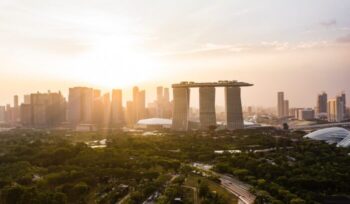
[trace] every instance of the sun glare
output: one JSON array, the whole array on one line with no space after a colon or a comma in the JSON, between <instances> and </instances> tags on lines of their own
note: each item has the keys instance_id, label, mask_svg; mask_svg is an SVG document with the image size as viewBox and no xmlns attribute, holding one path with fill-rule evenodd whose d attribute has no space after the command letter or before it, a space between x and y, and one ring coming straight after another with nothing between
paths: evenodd
<instances>
[{"instance_id":1,"label":"sun glare","mask_svg":"<svg viewBox=\"0 0 350 204\"><path fill-rule=\"evenodd\" d=\"M77 59L75 59L74 68L75 75L74 79L83 82L88 83L97 87L112 89L110 88L122 88L130 86L155 79L161 73L160 63L145 50L138 47L136 42L138 39L131 35L122 35L120 36L112 36L97 40L95 42L92 46L91 51L81 56Z\"/></svg>"}]
</instances>

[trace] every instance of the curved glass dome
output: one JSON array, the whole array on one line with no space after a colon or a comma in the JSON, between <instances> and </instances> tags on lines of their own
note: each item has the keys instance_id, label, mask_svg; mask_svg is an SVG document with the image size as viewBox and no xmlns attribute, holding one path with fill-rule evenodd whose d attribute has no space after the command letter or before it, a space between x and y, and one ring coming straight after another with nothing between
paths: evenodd
<instances>
[{"instance_id":1,"label":"curved glass dome","mask_svg":"<svg viewBox=\"0 0 350 204\"><path fill-rule=\"evenodd\" d=\"M311 139L325 141L328 143L332 144L336 143L338 145L336 146L345 147L349 147L350 145L350 132L347 130L343 128L337 127L333 127L331 128L327 128L315 131L315 132L310 133L303 137Z\"/></svg>"}]
</instances>

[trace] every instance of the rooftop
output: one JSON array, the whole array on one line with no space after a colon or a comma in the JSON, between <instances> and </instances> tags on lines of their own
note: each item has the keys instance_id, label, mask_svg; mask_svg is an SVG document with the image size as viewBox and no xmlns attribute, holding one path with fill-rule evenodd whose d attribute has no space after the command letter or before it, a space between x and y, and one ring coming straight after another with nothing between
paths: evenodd
<instances>
[{"instance_id":1,"label":"rooftop","mask_svg":"<svg viewBox=\"0 0 350 204\"><path fill-rule=\"evenodd\" d=\"M214 82L190 82L186 81L175 84L172 85L173 88L180 88L199 87L234 87L249 86L253 86L253 84L248 83L244 82L240 82L235 80L230 81L226 80L220 80L222 81Z\"/></svg>"}]
</instances>

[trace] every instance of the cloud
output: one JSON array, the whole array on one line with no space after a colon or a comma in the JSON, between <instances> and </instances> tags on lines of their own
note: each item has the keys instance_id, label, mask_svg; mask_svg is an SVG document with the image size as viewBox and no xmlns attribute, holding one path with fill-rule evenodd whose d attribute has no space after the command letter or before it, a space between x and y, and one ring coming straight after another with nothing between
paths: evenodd
<instances>
[{"instance_id":1,"label":"cloud","mask_svg":"<svg viewBox=\"0 0 350 204\"><path fill-rule=\"evenodd\" d=\"M339 43L350 43L350 33L345 36L340 37L335 40Z\"/></svg>"},{"instance_id":2,"label":"cloud","mask_svg":"<svg viewBox=\"0 0 350 204\"><path fill-rule=\"evenodd\" d=\"M325 27L329 27L334 26L338 23L337 22L335 19L331 19L331 20L324 21L319 24L323 26Z\"/></svg>"},{"instance_id":3,"label":"cloud","mask_svg":"<svg viewBox=\"0 0 350 204\"><path fill-rule=\"evenodd\" d=\"M297 42L293 43L285 41L286 42L274 41L263 41L259 43L235 44L223 44L207 43L200 45L196 48L186 50L182 50L171 52L167 52L153 53L157 56L172 57L186 58L207 57L214 57L235 55L242 54L252 53L283 52L303 50L320 49L328 47L336 46L336 44L331 42L323 41L317 41Z\"/></svg>"}]
</instances>

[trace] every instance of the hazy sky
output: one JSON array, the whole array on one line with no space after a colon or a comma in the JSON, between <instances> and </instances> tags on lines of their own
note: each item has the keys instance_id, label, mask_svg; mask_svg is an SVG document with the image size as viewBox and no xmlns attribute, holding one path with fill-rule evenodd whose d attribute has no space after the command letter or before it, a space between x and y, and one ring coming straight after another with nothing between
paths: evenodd
<instances>
[{"instance_id":1,"label":"hazy sky","mask_svg":"<svg viewBox=\"0 0 350 204\"><path fill-rule=\"evenodd\" d=\"M170 86L171 83L187 80L196 81L239 80L254 83L255 87L243 88L243 105L276 106L276 91L284 90L292 106L314 106L317 92L326 91L331 97L344 90L350 96L350 0L273 0L240 1L230 0L138 0L6 0L0 0L0 104L12 102L12 95L41 91L61 91L66 95L70 86L87 85L107 90L113 88L123 88L126 92L126 99L130 97L131 86L136 85L146 88L148 101L153 100L156 85Z\"/></svg>"}]
</instances>

